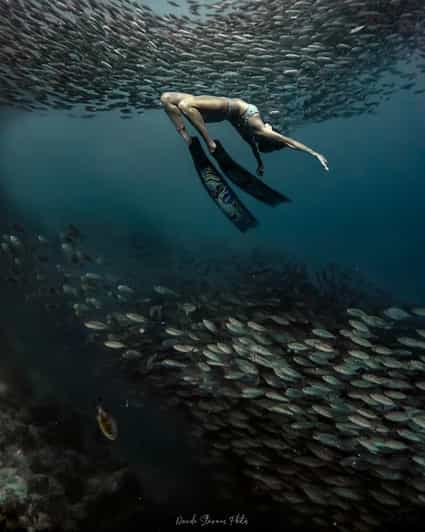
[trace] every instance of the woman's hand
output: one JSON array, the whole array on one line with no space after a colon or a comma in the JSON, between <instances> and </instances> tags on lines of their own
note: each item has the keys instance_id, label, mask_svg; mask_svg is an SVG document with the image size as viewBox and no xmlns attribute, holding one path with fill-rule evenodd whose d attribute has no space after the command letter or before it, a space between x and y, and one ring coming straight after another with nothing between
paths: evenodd
<instances>
[{"instance_id":1,"label":"woman's hand","mask_svg":"<svg viewBox=\"0 0 425 532\"><path fill-rule=\"evenodd\" d=\"M329 171L328 164L328 162L326 158L322 155L317 153L316 156L319 161L326 171Z\"/></svg>"},{"instance_id":2,"label":"woman's hand","mask_svg":"<svg viewBox=\"0 0 425 532\"><path fill-rule=\"evenodd\" d=\"M211 154L213 154L215 152L216 148L216 143L212 140L211 139L208 143L208 148Z\"/></svg>"}]
</instances>

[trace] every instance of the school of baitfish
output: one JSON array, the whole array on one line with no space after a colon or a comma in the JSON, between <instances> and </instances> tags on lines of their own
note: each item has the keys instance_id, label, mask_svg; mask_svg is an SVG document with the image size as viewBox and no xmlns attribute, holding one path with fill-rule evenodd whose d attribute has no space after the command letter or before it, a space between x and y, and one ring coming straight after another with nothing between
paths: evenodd
<instances>
[{"instance_id":1,"label":"school of baitfish","mask_svg":"<svg viewBox=\"0 0 425 532\"><path fill-rule=\"evenodd\" d=\"M302 527L314 525L318 530L365 531L377 530L399 516L425 508L425 308L420 306L350 307L337 311L316 296L309 301L296 297L296 277L290 281L292 293L274 284L241 283L232 290L191 293L178 286L153 285L148 296L107 271L100 261L82 251L79 230L72 225L55 240L23 233L5 234L1 237L2 266L8 263L13 282L25 289L39 283L38 297L50 297L53 288L42 288L54 263L61 255L62 260L53 266L60 279L55 301L64 300L92 341L101 348L115 371L127 376L129 393L142 399L148 382L172 408L182 408L193 422L193 440L207 442L209 463L217 465L222 495L232 499L232 479L226 477L219 465L232 462L253 500L261 500L269 510L284 507L286 516Z\"/></svg>"},{"instance_id":2,"label":"school of baitfish","mask_svg":"<svg viewBox=\"0 0 425 532\"><path fill-rule=\"evenodd\" d=\"M288 130L299 124L374 112L378 105L400 89L424 93L425 51L425 3L421 0L220 0L215 2L192 0L169 1L169 12L161 14L140 2L128 0L0 0L0 104L29 111L53 109L69 110L72 116L93 117L100 111L117 109L125 119L160 106L159 95L168 90L239 97L258 105L265 118Z\"/></svg>"}]
</instances>

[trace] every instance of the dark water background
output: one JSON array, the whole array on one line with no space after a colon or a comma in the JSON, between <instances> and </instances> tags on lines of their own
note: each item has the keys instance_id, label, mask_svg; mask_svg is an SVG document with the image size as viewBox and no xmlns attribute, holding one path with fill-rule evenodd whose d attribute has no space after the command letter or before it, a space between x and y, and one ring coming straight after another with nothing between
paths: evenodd
<instances>
[{"instance_id":1,"label":"dark water background","mask_svg":"<svg viewBox=\"0 0 425 532\"><path fill-rule=\"evenodd\" d=\"M283 253L314 268L333 262L359 271L381 289L390 292L399 301L425 305L425 210L423 206L425 194L425 96L401 91L382 103L376 114L310 125L296 130L290 135L327 156L331 172L325 173L317 161L305 154L288 150L265 155L265 182L292 198L292 203L272 210L240 192L240 197L261 222L258 228L243 236L233 228L213 204L198 180L188 151L162 110L153 110L131 120L120 120L117 113L104 113L91 120L72 119L57 111L41 116L5 110L0 113L0 166L3 226L16 221L50 236L72 222L82 229L89 244L107 260L108 269L139 283L148 293L157 274L160 285L171 257L181 249L207 263L211 257L247 256L255 250ZM11 288L3 293L2 318L10 336L21 347L17 362L28 368L39 388L90 412L98 395L105 398L118 420L121 436L117 445L139 469L155 501L188 500L202 492L206 480L200 476L182 439L186 427L183 419L161 412L153 400L139 409L125 409L126 387L116 374L97 375L100 354L86 342L84 331L63 326L66 316L39 313L16 297ZM226 123L208 126L236 160L253 171L256 165L250 153Z\"/></svg>"},{"instance_id":2,"label":"dark water background","mask_svg":"<svg viewBox=\"0 0 425 532\"><path fill-rule=\"evenodd\" d=\"M242 237L217 210L198 182L188 151L161 110L153 110L140 117L125 121L112 114L101 114L94 119L82 121L54 112L43 117L28 114L18 114L4 125L0 133L0 166L3 187L11 201L24 213L52 231L71 221L82 225L98 244L107 247L109 260L117 260L125 267L128 250L128 241L132 234L140 234L146 243L145 262L161 247L165 253L170 246L182 246L207 258L211 250L229 249L236 252L256 247L282 251L312 265L334 262L358 269L381 287L389 290L401 300L423 301L425 297L425 279L422 272L425 255L423 232L425 215L423 207L425 156L423 141L425 129L425 96L401 91L382 104L376 114L331 121L298 129L291 135L327 156L331 172L325 173L317 161L306 154L289 150L265 155L265 182L291 196L293 204L271 210L241 192L241 198L261 222L259 228ZM236 159L250 169L255 169L255 162L247 148L227 124L210 124L210 129Z\"/></svg>"}]
</instances>

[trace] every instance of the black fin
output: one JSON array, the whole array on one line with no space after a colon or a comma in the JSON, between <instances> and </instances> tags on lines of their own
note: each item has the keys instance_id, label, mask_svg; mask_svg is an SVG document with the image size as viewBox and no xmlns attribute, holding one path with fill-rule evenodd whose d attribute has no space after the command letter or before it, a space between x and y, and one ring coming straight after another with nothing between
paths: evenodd
<instances>
[{"instance_id":1,"label":"black fin","mask_svg":"<svg viewBox=\"0 0 425 532\"><path fill-rule=\"evenodd\" d=\"M217 139L215 141L217 147L213 154L219 164L221 169L229 179L247 193L253 196L258 200L271 206L275 206L281 203L292 201L279 192L274 190L234 161L224 149L221 143Z\"/></svg>"},{"instance_id":2,"label":"black fin","mask_svg":"<svg viewBox=\"0 0 425 532\"><path fill-rule=\"evenodd\" d=\"M192 141L189 147L196 169L200 178L208 193L222 211L228 218L241 232L245 232L250 228L257 226L258 222L252 214L248 211L209 160L204 151L198 138L192 136Z\"/></svg>"}]
</instances>

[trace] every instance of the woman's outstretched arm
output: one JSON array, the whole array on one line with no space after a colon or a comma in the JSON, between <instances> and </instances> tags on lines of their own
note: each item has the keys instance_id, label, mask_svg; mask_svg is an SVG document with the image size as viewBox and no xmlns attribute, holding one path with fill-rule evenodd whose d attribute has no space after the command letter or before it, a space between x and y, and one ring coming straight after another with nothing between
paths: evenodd
<instances>
[{"instance_id":1,"label":"woman's outstretched arm","mask_svg":"<svg viewBox=\"0 0 425 532\"><path fill-rule=\"evenodd\" d=\"M256 136L265 138L282 144L292 149L303 151L317 158L322 165L327 171L329 170L326 158L322 155L303 144L293 139L284 136L269 128L265 127L256 131Z\"/></svg>"}]
</instances>

